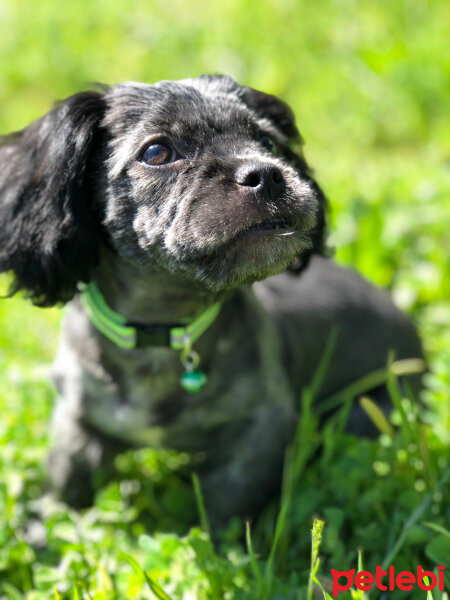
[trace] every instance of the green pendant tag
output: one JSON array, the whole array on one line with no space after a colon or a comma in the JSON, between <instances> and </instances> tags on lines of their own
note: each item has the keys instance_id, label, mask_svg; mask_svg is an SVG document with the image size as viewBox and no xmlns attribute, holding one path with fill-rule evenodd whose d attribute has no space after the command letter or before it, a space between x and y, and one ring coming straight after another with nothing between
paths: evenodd
<instances>
[{"instance_id":1,"label":"green pendant tag","mask_svg":"<svg viewBox=\"0 0 450 600\"><path fill-rule=\"evenodd\" d=\"M186 371L182 374L180 381L181 387L185 390L190 393L195 393L201 390L205 385L207 381L207 377L204 372L195 370L190 372Z\"/></svg>"}]
</instances>

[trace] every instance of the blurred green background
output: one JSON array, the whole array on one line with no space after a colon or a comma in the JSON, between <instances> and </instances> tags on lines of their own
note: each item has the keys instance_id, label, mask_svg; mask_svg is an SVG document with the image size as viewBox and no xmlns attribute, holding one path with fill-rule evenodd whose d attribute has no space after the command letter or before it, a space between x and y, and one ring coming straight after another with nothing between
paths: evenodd
<instances>
[{"instance_id":1,"label":"blurred green background","mask_svg":"<svg viewBox=\"0 0 450 600\"><path fill-rule=\"evenodd\" d=\"M420 329L430 364L423 397L428 407L424 418L432 425L434 445L442 448L450 427L450 254L449 103L450 47L448 40L449 5L447 0L321 0L314 2L291 0L181 0L163 1L79 0L63 3L52 0L0 0L0 134L19 129L48 110L54 101L90 86L92 82L113 83L130 80L149 82L197 76L202 73L226 73L240 82L280 96L293 106L304 139L306 155L330 201L330 243L336 247L336 260L355 268L379 285L389 288L397 304L410 313ZM8 490L3 500L12 532L24 516L20 499L27 480L26 498L41 494L47 425L54 394L47 382L47 370L56 347L61 309L36 309L21 298L0 301L0 464ZM13 559L0 557L0 570ZM6 277L0 280L5 290Z\"/></svg>"}]
</instances>

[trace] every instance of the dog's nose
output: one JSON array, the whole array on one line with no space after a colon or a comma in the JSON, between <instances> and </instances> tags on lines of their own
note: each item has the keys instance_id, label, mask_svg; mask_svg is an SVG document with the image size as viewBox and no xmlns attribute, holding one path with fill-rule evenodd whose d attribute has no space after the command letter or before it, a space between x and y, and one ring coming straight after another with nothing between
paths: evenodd
<instances>
[{"instance_id":1,"label":"dog's nose","mask_svg":"<svg viewBox=\"0 0 450 600\"><path fill-rule=\"evenodd\" d=\"M236 172L235 180L240 186L252 189L259 192L273 200L277 199L285 189L285 182L282 174L279 168L273 165L262 163L252 163L241 166Z\"/></svg>"}]
</instances>

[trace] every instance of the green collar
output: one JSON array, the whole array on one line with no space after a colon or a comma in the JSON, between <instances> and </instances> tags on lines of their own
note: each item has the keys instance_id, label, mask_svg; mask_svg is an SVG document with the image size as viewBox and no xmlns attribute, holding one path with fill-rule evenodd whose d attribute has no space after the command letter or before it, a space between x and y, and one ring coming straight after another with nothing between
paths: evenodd
<instances>
[{"instance_id":1,"label":"green collar","mask_svg":"<svg viewBox=\"0 0 450 600\"><path fill-rule=\"evenodd\" d=\"M118 346L124 349L132 349L153 346L164 346L181 351L181 361L184 367L184 371L180 380L180 384L186 391L194 393L203 388L207 381L207 375L199 370L200 356L191 346L210 326L219 314L221 307L221 303L213 304L188 325L174 324L165 324L147 325L129 322L126 318L111 309L106 303L96 283L92 280L89 284L82 284L80 297L83 308L93 324L102 334Z\"/></svg>"},{"instance_id":2,"label":"green collar","mask_svg":"<svg viewBox=\"0 0 450 600\"><path fill-rule=\"evenodd\" d=\"M92 322L99 331L121 348L128 349L151 346L168 346L176 350L183 350L189 345L193 344L209 327L219 314L221 307L220 303L213 304L188 325L174 324L167 325L163 324L149 325L129 322L126 318L111 309L106 303L96 283L92 281L88 284L82 286L81 301L83 307Z\"/></svg>"}]
</instances>

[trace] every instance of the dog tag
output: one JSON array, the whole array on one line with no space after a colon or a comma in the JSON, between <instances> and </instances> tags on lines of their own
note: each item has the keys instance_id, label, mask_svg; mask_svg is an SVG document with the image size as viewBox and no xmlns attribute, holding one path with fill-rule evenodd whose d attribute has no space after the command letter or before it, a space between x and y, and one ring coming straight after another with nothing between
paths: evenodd
<instances>
[{"instance_id":1,"label":"dog tag","mask_svg":"<svg viewBox=\"0 0 450 600\"><path fill-rule=\"evenodd\" d=\"M181 360L185 370L180 380L180 384L182 388L190 393L195 393L201 390L205 385L207 381L207 377L205 373L197 368L200 363L200 357L197 352L187 345L181 356Z\"/></svg>"},{"instance_id":2,"label":"dog tag","mask_svg":"<svg viewBox=\"0 0 450 600\"><path fill-rule=\"evenodd\" d=\"M180 383L183 389L190 393L195 393L202 389L205 385L207 381L207 377L205 373L201 371L195 371L189 372L187 371L183 373L181 378Z\"/></svg>"}]
</instances>

